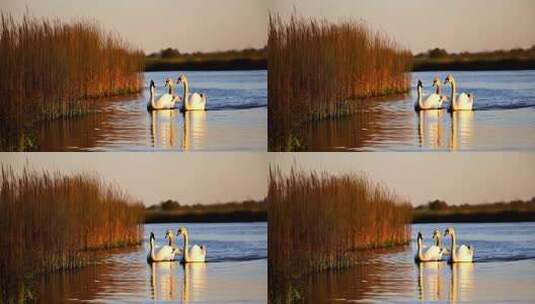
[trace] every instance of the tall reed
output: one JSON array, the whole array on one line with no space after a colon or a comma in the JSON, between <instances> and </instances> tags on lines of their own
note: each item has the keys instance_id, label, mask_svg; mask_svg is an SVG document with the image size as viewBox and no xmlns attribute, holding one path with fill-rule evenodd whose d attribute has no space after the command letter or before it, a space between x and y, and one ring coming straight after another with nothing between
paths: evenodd
<instances>
[{"instance_id":1,"label":"tall reed","mask_svg":"<svg viewBox=\"0 0 535 304\"><path fill-rule=\"evenodd\" d=\"M70 269L82 266L91 261L91 250L140 244L143 236L142 225L144 207L139 203L134 201L124 192L115 186L103 182L97 177L85 174L69 175L58 173L32 171L26 167L20 175L15 174L11 167L2 167L0 186L0 230L2 234L0 241L0 289L2 293L0 298L7 302L27 297L26 291L28 278L41 273L52 271Z\"/></svg>"},{"instance_id":2,"label":"tall reed","mask_svg":"<svg viewBox=\"0 0 535 304\"><path fill-rule=\"evenodd\" d=\"M268 199L268 245L269 257L268 268L270 279L270 284L283 279L299 277L307 273L330 269L336 269L350 266L359 260L358 255L362 250L395 246L409 243L410 237L411 207L409 203L402 201L385 186L371 182L365 175L348 175L336 176L313 171L309 173L292 169L288 175L283 175L278 168L270 168Z\"/></svg>"},{"instance_id":3,"label":"tall reed","mask_svg":"<svg viewBox=\"0 0 535 304\"><path fill-rule=\"evenodd\" d=\"M297 134L300 125L308 121L350 114L358 110L361 103L366 102L365 98L375 97L407 92L410 87L410 72L412 56L410 52L402 48L387 35L380 32L373 32L365 23L350 21L335 24L322 20L300 18L293 16L287 21L283 21L279 15L270 15L269 20L268 49L268 96L269 100L268 119L269 145L271 151L290 150L292 138Z\"/></svg>"},{"instance_id":4,"label":"tall reed","mask_svg":"<svg viewBox=\"0 0 535 304\"><path fill-rule=\"evenodd\" d=\"M96 22L80 21L66 23L56 19L40 19L26 15L20 21L16 21L10 14L2 13L0 27L0 93L2 99L0 110L0 125L3 135L0 141L0 146L4 150L32 149L31 144L25 132L37 121L80 115L88 111L90 104L87 99L123 94L140 92L143 84L141 72L143 68L143 53L134 49L123 39L116 34L105 32Z\"/></svg>"}]
</instances>

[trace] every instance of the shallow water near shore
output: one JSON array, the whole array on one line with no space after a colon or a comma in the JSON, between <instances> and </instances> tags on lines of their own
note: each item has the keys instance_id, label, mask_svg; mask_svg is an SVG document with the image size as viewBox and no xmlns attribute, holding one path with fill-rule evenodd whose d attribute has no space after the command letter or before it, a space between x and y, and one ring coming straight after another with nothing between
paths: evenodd
<instances>
[{"instance_id":1,"label":"shallow water near shore","mask_svg":"<svg viewBox=\"0 0 535 304\"><path fill-rule=\"evenodd\" d=\"M80 118L62 119L37 125L34 131L40 151L229 151L267 151L267 71L232 71L186 72L190 82L190 92L203 92L208 96L207 111L197 111L182 113L178 110L165 110L148 112L146 108L149 96L148 85L151 79L156 83L156 96L166 92L164 85L165 79L171 78L175 81L182 72L144 72L145 86L142 94L136 96L95 101L95 113ZM177 86L175 94L182 96L182 86Z\"/></svg>"},{"instance_id":2,"label":"shallow water near shore","mask_svg":"<svg viewBox=\"0 0 535 304\"><path fill-rule=\"evenodd\" d=\"M151 231L155 233L157 246L165 245L165 231L169 228L176 230L180 224L145 224L144 245L134 249L115 250L105 255L97 265L69 272L55 273L40 277L35 284L40 300L45 303L76 302L137 303L146 302L211 303L234 303L238 302L259 303L267 303L267 223L199 224L185 224L190 234L190 244L203 244L207 246L207 263L189 264L184 266L178 262L170 262L147 264L146 259L148 248L148 237ZM176 244L181 247L182 243L179 238Z\"/></svg>"},{"instance_id":3,"label":"shallow water near shore","mask_svg":"<svg viewBox=\"0 0 535 304\"><path fill-rule=\"evenodd\" d=\"M305 299L315 299L319 302L363 302L367 303L400 302L409 303L418 302L456 302L501 303L508 302L531 303L535 296L535 223L501 223L499 224L416 224L412 226L412 241L410 246L390 252L371 254L361 263L349 269L341 271L328 271L309 276L303 282ZM416 250L415 236L420 230L424 236L424 244L430 244L433 230L437 227L443 231L450 226L456 227L458 242L475 246L475 262L451 265L445 262L424 263L419 265L415 264L414 257ZM450 245L448 238L444 245Z\"/></svg>"},{"instance_id":4,"label":"shallow water near shore","mask_svg":"<svg viewBox=\"0 0 535 304\"><path fill-rule=\"evenodd\" d=\"M363 102L359 113L342 118L311 123L306 126L303 141L309 151L497 151L523 151L535 149L535 70L519 71L450 72L455 76L458 87L457 91L475 94L474 111L462 111L451 113L445 109L415 112L414 105L416 98L416 84L419 78L424 84L424 96L432 92L431 84L434 77L439 76L442 82L449 72L445 71L412 73L412 94L387 100ZM442 86L442 94L450 97L450 86Z\"/></svg>"}]
</instances>

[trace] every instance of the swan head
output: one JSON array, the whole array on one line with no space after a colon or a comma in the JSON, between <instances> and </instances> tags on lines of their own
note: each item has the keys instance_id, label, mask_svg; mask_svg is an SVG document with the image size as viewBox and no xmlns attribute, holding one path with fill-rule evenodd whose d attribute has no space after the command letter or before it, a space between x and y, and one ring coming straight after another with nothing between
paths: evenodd
<instances>
[{"instance_id":1,"label":"swan head","mask_svg":"<svg viewBox=\"0 0 535 304\"><path fill-rule=\"evenodd\" d=\"M151 232L150 235L149 239L151 243L155 240L155 236L153 232Z\"/></svg>"},{"instance_id":2,"label":"swan head","mask_svg":"<svg viewBox=\"0 0 535 304\"><path fill-rule=\"evenodd\" d=\"M448 74L446 78L445 79L444 84L446 85L450 83L454 83L455 81L455 80L451 74Z\"/></svg>"},{"instance_id":3,"label":"swan head","mask_svg":"<svg viewBox=\"0 0 535 304\"><path fill-rule=\"evenodd\" d=\"M177 79L177 83L180 84L187 81L187 77L184 74L180 75Z\"/></svg>"},{"instance_id":4,"label":"swan head","mask_svg":"<svg viewBox=\"0 0 535 304\"><path fill-rule=\"evenodd\" d=\"M439 87L441 86L441 82L439 77L438 76L434 78L433 81L433 82L432 86L435 87Z\"/></svg>"},{"instance_id":5,"label":"swan head","mask_svg":"<svg viewBox=\"0 0 535 304\"><path fill-rule=\"evenodd\" d=\"M418 243L419 242L423 240L423 236L421 232L418 232L417 239Z\"/></svg>"},{"instance_id":6,"label":"swan head","mask_svg":"<svg viewBox=\"0 0 535 304\"><path fill-rule=\"evenodd\" d=\"M435 229L433 233L433 239L439 239L441 237L441 233L439 229Z\"/></svg>"},{"instance_id":7,"label":"swan head","mask_svg":"<svg viewBox=\"0 0 535 304\"><path fill-rule=\"evenodd\" d=\"M421 80L418 80L417 87L418 88L422 88L423 86L423 84Z\"/></svg>"},{"instance_id":8,"label":"swan head","mask_svg":"<svg viewBox=\"0 0 535 304\"><path fill-rule=\"evenodd\" d=\"M180 236L188 234L187 233L187 231L185 227L180 227L177 231L177 235L181 235Z\"/></svg>"},{"instance_id":9,"label":"swan head","mask_svg":"<svg viewBox=\"0 0 535 304\"><path fill-rule=\"evenodd\" d=\"M172 78L167 78L165 82L165 85L168 86L173 86L174 84L174 82Z\"/></svg>"},{"instance_id":10,"label":"swan head","mask_svg":"<svg viewBox=\"0 0 535 304\"><path fill-rule=\"evenodd\" d=\"M150 82L150 86L151 90L153 88L155 88L155 84L153 80L151 80Z\"/></svg>"},{"instance_id":11,"label":"swan head","mask_svg":"<svg viewBox=\"0 0 535 304\"><path fill-rule=\"evenodd\" d=\"M174 236L173 231L169 229L166 231L166 233L165 238L170 239L172 239Z\"/></svg>"},{"instance_id":12,"label":"swan head","mask_svg":"<svg viewBox=\"0 0 535 304\"><path fill-rule=\"evenodd\" d=\"M444 235L447 236L451 235L455 235L455 232L454 228L450 227L446 229Z\"/></svg>"}]
</instances>

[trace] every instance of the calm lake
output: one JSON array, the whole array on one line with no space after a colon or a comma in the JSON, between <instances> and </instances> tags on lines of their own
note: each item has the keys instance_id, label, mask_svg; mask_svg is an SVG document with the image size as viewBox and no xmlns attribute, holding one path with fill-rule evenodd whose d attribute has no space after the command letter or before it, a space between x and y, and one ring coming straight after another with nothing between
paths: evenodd
<instances>
[{"instance_id":1,"label":"calm lake","mask_svg":"<svg viewBox=\"0 0 535 304\"><path fill-rule=\"evenodd\" d=\"M308 277L304 283L305 289L305 299L314 299L318 302L363 302L367 303L398 302L412 303L437 301L441 302L516 303L532 303L535 298L535 237L535 223L502 223L498 224L454 224L459 242L475 246L475 263L450 265L445 262L425 263L419 266L413 261L417 246L414 240L408 248L390 252L372 254L360 264L348 270L335 272L325 272ZM443 232L450 224L419 224L412 226L412 236L415 241L418 230L424 234L424 244L430 244L433 230L439 227ZM450 245L448 237L445 245Z\"/></svg>"},{"instance_id":2,"label":"calm lake","mask_svg":"<svg viewBox=\"0 0 535 304\"><path fill-rule=\"evenodd\" d=\"M267 223L233 223L231 224L184 224L190 234L190 244L204 244L207 248L207 263L182 265L178 262L171 262L147 264L146 259L148 251L148 237L151 231L155 233L157 246L165 245L165 231L169 228L177 231L179 224L146 224L144 245L137 249L117 250L103 257L100 263L76 271L50 274L42 277L36 284L42 301L46 303L75 302L139 303L145 302L204 303L267 303ZM177 239L177 246L183 245L181 239Z\"/></svg>"},{"instance_id":3,"label":"calm lake","mask_svg":"<svg viewBox=\"0 0 535 304\"><path fill-rule=\"evenodd\" d=\"M434 77L439 76L442 82L449 72L445 71L412 73L412 90L410 95L400 98L370 102L364 105L361 112L349 117L309 124L306 129L304 141L309 151L442 151L465 150L473 151L520 150L535 150L535 71L525 71L450 72L455 76L458 87L457 91L475 94L474 111L449 113L446 109L417 112L413 111L416 98L416 84L419 78L424 84L424 96L432 92L431 84ZM450 86L443 86L442 94L449 96Z\"/></svg>"},{"instance_id":4,"label":"calm lake","mask_svg":"<svg viewBox=\"0 0 535 304\"><path fill-rule=\"evenodd\" d=\"M149 83L152 78L156 84L156 96L166 92L164 85L165 79L171 78L175 81L182 72L144 72L145 82L144 93L133 97L96 101L96 113L80 118L53 121L39 126L35 131L40 150L45 151L186 151L190 150L213 151L245 150L252 151L267 151L267 71L263 71L237 71L185 72L189 79L191 92L201 92L207 94L207 112L188 112L183 114L178 110L167 110L148 112L146 108L149 96ZM176 87L176 94L182 96L182 85Z\"/></svg>"}]
</instances>

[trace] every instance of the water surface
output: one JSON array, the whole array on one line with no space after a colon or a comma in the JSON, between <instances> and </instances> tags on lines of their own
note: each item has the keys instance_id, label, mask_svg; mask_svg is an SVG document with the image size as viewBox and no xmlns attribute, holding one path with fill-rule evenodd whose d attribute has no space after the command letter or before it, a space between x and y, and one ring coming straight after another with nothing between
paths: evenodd
<instances>
[{"instance_id":1,"label":"water surface","mask_svg":"<svg viewBox=\"0 0 535 304\"><path fill-rule=\"evenodd\" d=\"M149 302L202 303L267 303L267 223L234 224L185 224L190 234L190 244L204 244L207 248L207 263L189 264L184 266L177 262L170 262L147 264L146 259L148 248L148 236L151 231L155 233L157 246L165 244L164 238L166 229L171 228L176 231L178 224L145 224L145 240L143 246L137 249L117 250L103 257L97 265L70 272L55 273L44 276L36 283L38 291L41 296L40 300L47 303L72 302L140 303ZM183 243L178 239L178 246Z\"/></svg>"},{"instance_id":2,"label":"water surface","mask_svg":"<svg viewBox=\"0 0 535 304\"><path fill-rule=\"evenodd\" d=\"M450 225L444 224L419 224L412 227L413 241L409 247L391 252L371 254L360 264L348 270L335 272L325 272L308 277L304 282L306 299L316 299L321 302L332 302L371 303L394 302L412 303L416 302L503 303L533 303L535 299L535 229L535 223L503 223L499 224L454 224L459 242L475 246L475 262L450 265L445 262L424 263L417 266L414 261L416 246L415 240L418 230L424 234L424 244L430 244L433 230L439 227L442 231Z\"/></svg>"},{"instance_id":3,"label":"water surface","mask_svg":"<svg viewBox=\"0 0 535 304\"><path fill-rule=\"evenodd\" d=\"M170 78L176 81L181 72L144 72L145 86L143 93L137 96L95 101L96 113L80 118L57 120L38 126L35 131L40 151L186 151L190 150L213 151L245 150L252 151L267 151L267 71L228 71L202 72L185 72L189 79L191 92L201 92L207 95L207 111L182 113L178 110L165 110L148 112L146 108L149 96L148 85L151 79L156 82L156 96L166 92L165 79ZM175 94L182 95L182 86L178 86Z\"/></svg>"},{"instance_id":4,"label":"water surface","mask_svg":"<svg viewBox=\"0 0 535 304\"><path fill-rule=\"evenodd\" d=\"M535 150L535 71L515 71L451 72L456 80L459 91L475 94L474 111L450 113L446 110L437 110L414 112L414 105L416 98L416 84L419 78L424 84L424 96L432 92L431 84L434 77L438 76L443 80L449 72L445 71L412 73L412 93L404 97L387 100L363 102L361 112L349 117L309 124L306 129L304 140L309 151L444 151L467 150L471 151L528 150ZM443 94L449 96L450 86L443 86Z\"/></svg>"}]
</instances>

